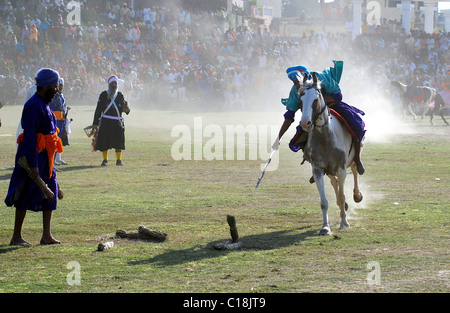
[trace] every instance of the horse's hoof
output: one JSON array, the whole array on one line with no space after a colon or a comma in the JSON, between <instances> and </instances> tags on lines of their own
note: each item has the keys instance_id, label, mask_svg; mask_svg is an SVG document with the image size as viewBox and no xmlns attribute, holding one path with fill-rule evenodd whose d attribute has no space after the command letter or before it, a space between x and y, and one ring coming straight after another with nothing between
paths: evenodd
<instances>
[{"instance_id":1,"label":"horse's hoof","mask_svg":"<svg viewBox=\"0 0 450 313\"><path fill-rule=\"evenodd\" d=\"M347 223L341 223L339 230L343 230L350 229L350 225Z\"/></svg>"},{"instance_id":2,"label":"horse's hoof","mask_svg":"<svg viewBox=\"0 0 450 313\"><path fill-rule=\"evenodd\" d=\"M359 195L353 195L353 200L354 198L355 203L358 203L362 201L363 200L363 196L360 192Z\"/></svg>"},{"instance_id":3,"label":"horse's hoof","mask_svg":"<svg viewBox=\"0 0 450 313\"><path fill-rule=\"evenodd\" d=\"M331 235L331 232L330 228L326 227L325 227L321 229L319 233L320 237L321 236Z\"/></svg>"}]
</instances>

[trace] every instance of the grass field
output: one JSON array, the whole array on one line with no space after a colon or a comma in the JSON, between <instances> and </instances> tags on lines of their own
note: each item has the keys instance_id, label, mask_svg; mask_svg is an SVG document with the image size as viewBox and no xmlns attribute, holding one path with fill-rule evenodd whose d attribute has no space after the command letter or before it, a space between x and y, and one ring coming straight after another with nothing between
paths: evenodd
<instances>
[{"instance_id":1,"label":"grass field","mask_svg":"<svg viewBox=\"0 0 450 313\"><path fill-rule=\"evenodd\" d=\"M350 206L350 230L339 231L339 213L331 186L326 184L330 205L330 219L333 235L325 237L318 236L322 221L318 192L315 186L307 183L311 173L309 163L300 166L301 156L288 151L286 139L282 146L277 170L267 172L258 190L253 189L267 156L259 155L256 160L183 160L174 160L170 150L178 137L171 137L174 126L185 124L192 130L195 117L201 116L203 128L213 124L224 130L227 125L281 125L282 112L249 113L180 113L134 109L126 121L126 149L123 155L124 167L116 167L114 151L110 151L110 166L100 168L101 152L91 152L90 141L81 130L92 122L94 107L72 106L72 135L63 157L70 165L59 166L58 179L65 194L53 216L53 235L63 243L53 246L39 246L42 229L42 214L29 212L25 221L23 235L34 246L30 248L9 247L14 221L14 209L6 207L3 201L7 191L15 153L14 138L21 109L17 106L0 109L3 125L0 129L0 187L2 198L0 214L0 292L123 292L127 293L160 292L254 292L267 293L320 292L450 292L449 242L450 176L450 128L437 118L434 126L429 126L428 120L404 121L396 129L401 131L385 134L383 140L372 140L369 135L363 153L366 174L360 178L364 201L356 205L351 199L351 175L348 180L347 198ZM140 224L168 233L167 240L161 243L114 238L117 229L136 232ZM212 244L230 239L226 214L235 215L243 247L233 251L216 251ZM115 248L98 253L97 244L107 240L115 240ZM256 143L249 141L246 145L250 150ZM380 132L375 126L371 134ZM211 138L203 137L203 145Z\"/></svg>"}]
</instances>

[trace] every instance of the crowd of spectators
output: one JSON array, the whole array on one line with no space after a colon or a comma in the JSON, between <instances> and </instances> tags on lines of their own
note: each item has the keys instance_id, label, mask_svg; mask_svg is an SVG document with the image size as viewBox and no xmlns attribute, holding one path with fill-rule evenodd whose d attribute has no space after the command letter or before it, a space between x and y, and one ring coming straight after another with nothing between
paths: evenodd
<instances>
[{"instance_id":1,"label":"crowd of spectators","mask_svg":"<svg viewBox=\"0 0 450 313\"><path fill-rule=\"evenodd\" d=\"M246 24L233 28L225 12L208 12L195 8L187 8L173 1L145 1L153 5L131 7L122 1L109 0L95 1L81 1L81 25L68 26L67 17L71 10L63 0L24 0L12 1L0 0L0 74L15 77L19 83L21 97L25 95L26 89L34 83L35 72L42 67L54 67L65 80L65 95L75 95L76 99L95 105L99 93L106 88L105 79L112 74L118 75L125 83L119 88L133 101L142 103L153 108L179 108L189 105L195 105L205 109L241 108L246 109L275 102L279 105L279 98L272 97L274 89L283 81L287 93L291 86L285 75L285 68L301 63L316 71L331 65L331 59L341 59L355 66L346 66L346 75L362 73L358 70L364 67L367 78L382 83L395 78L408 84L416 75L421 82L440 89L449 88L448 48L450 39L449 33L426 34L421 31L403 32L384 25L366 29L363 34L352 40L349 33L333 33L305 32L301 38L281 38L275 30Z\"/></svg>"}]
</instances>

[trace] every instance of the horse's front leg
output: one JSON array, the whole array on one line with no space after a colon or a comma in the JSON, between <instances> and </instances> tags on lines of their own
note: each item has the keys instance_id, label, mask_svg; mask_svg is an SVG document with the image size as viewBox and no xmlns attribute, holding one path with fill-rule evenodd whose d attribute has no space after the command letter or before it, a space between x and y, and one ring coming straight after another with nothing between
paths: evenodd
<instances>
[{"instance_id":1,"label":"horse's front leg","mask_svg":"<svg viewBox=\"0 0 450 313\"><path fill-rule=\"evenodd\" d=\"M433 109L430 109L430 124L433 125L434 125L433 121L435 114L435 108L431 108Z\"/></svg>"},{"instance_id":2,"label":"horse's front leg","mask_svg":"<svg viewBox=\"0 0 450 313\"><path fill-rule=\"evenodd\" d=\"M439 115L440 115L445 124L448 126L449 124L445 118L443 112L444 114L444 106L443 104L441 109L441 103L435 103L435 106L431 113L433 116L434 119L434 114ZM430 122L433 125L432 119Z\"/></svg>"},{"instance_id":3,"label":"horse's front leg","mask_svg":"<svg viewBox=\"0 0 450 313\"><path fill-rule=\"evenodd\" d=\"M323 226L319 233L319 235L331 235L331 230L329 225L328 214L328 201L325 194L324 179L324 174L322 170L318 168L313 166L313 176L315 180L318 191L319 191L321 207L323 218Z\"/></svg>"},{"instance_id":4,"label":"horse's front leg","mask_svg":"<svg viewBox=\"0 0 450 313\"><path fill-rule=\"evenodd\" d=\"M409 103L408 106L408 108L413 117L414 122L417 118L417 117L413 109L413 103Z\"/></svg>"},{"instance_id":5,"label":"horse's front leg","mask_svg":"<svg viewBox=\"0 0 450 313\"><path fill-rule=\"evenodd\" d=\"M422 116L421 114L421 119L425 119L423 118L428 114L429 110L431 113L431 109L430 107L426 105L426 107L423 111Z\"/></svg>"}]
</instances>

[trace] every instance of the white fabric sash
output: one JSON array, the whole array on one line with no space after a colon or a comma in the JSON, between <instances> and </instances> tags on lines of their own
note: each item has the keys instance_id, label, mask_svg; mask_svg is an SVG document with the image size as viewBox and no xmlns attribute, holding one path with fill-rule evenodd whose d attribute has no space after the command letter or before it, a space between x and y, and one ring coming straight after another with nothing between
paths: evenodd
<instances>
[{"instance_id":1,"label":"white fabric sash","mask_svg":"<svg viewBox=\"0 0 450 313\"><path fill-rule=\"evenodd\" d=\"M113 98L107 108L106 108L101 116L101 119L105 118L109 119L118 120L122 127L124 127L124 118L120 116L120 112L115 102L115 101L118 94L117 92L114 98ZM117 113L117 116L106 115L105 113L109 110L113 105Z\"/></svg>"}]
</instances>

